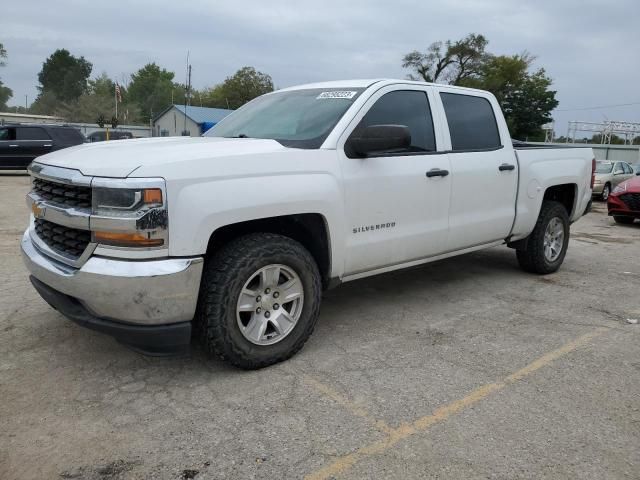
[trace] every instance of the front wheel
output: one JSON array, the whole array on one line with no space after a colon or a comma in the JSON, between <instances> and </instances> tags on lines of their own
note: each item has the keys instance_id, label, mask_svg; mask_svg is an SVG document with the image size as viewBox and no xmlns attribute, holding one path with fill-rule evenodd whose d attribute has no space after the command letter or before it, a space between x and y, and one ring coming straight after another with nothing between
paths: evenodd
<instances>
[{"instance_id":1,"label":"front wheel","mask_svg":"<svg viewBox=\"0 0 640 480\"><path fill-rule=\"evenodd\" d=\"M313 331L318 317L321 298L321 280L317 265L309 252L299 243L287 237L275 234L259 233L245 236L231 242L210 258L205 267L196 317L197 329L203 337L205 345L211 353L240 368L257 369L285 360L300 350Z\"/></svg>"},{"instance_id":2,"label":"front wheel","mask_svg":"<svg viewBox=\"0 0 640 480\"><path fill-rule=\"evenodd\" d=\"M568 214L564 206L558 202L552 201L544 201L538 219L534 228L528 239L525 249L516 251L518 261L522 269L529 272L541 274L548 274L557 271L563 262L567 249L570 235Z\"/></svg>"},{"instance_id":3,"label":"front wheel","mask_svg":"<svg viewBox=\"0 0 640 480\"><path fill-rule=\"evenodd\" d=\"M606 202L608 199L609 198L610 192L611 189L609 184L605 184L603 188L602 195L602 200Z\"/></svg>"}]
</instances>

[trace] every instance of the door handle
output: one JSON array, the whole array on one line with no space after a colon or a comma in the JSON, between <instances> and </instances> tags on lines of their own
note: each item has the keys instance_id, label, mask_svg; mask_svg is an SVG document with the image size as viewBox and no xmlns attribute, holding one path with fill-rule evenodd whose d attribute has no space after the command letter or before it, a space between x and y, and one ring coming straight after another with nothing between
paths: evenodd
<instances>
[{"instance_id":1,"label":"door handle","mask_svg":"<svg viewBox=\"0 0 640 480\"><path fill-rule=\"evenodd\" d=\"M430 178L433 177L445 177L449 175L449 171L447 170L443 170L436 168L435 168L426 172L426 176Z\"/></svg>"},{"instance_id":2,"label":"door handle","mask_svg":"<svg viewBox=\"0 0 640 480\"><path fill-rule=\"evenodd\" d=\"M19 147L19 145L15 144L10 144L9 147L14 148Z\"/></svg>"},{"instance_id":3,"label":"door handle","mask_svg":"<svg viewBox=\"0 0 640 480\"><path fill-rule=\"evenodd\" d=\"M499 171L510 171L515 169L515 165L504 163L503 164L499 166Z\"/></svg>"},{"instance_id":4,"label":"door handle","mask_svg":"<svg viewBox=\"0 0 640 480\"><path fill-rule=\"evenodd\" d=\"M43 147L50 147L53 145L51 144L44 144Z\"/></svg>"}]
</instances>

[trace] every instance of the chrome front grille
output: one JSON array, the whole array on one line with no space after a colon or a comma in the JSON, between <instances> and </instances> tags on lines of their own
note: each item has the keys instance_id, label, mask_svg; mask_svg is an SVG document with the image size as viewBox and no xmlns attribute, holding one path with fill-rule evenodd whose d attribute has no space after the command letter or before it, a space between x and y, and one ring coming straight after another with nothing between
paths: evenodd
<instances>
[{"instance_id":1,"label":"chrome front grille","mask_svg":"<svg viewBox=\"0 0 640 480\"><path fill-rule=\"evenodd\" d=\"M55 203L65 207L71 207L81 209L87 209L91 208L91 188L87 186L70 185L47 180L39 178L33 178L33 185L32 192L39 196L41 199Z\"/></svg>"},{"instance_id":2,"label":"chrome front grille","mask_svg":"<svg viewBox=\"0 0 640 480\"><path fill-rule=\"evenodd\" d=\"M56 224L43 219L36 218L35 221L35 231L38 237L50 248L55 252L59 254L74 260L78 259L83 253L90 242L91 236L89 231L71 228Z\"/></svg>"}]
</instances>

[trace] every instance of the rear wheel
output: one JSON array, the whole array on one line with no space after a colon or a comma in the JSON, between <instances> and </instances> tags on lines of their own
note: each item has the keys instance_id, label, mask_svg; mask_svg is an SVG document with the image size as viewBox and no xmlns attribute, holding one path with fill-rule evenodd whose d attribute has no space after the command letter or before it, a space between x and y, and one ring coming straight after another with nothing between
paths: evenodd
<instances>
[{"instance_id":1,"label":"rear wheel","mask_svg":"<svg viewBox=\"0 0 640 480\"><path fill-rule=\"evenodd\" d=\"M313 257L300 243L280 235L261 233L244 236L228 244L209 259L204 272L196 321L200 333L209 352L238 367L248 369L261 368L285 360L300 350L313 331L318 317L321 298L321 283L319 271Z\"/></svg>"},{"instance_id":2,"label":"rear wheel","mask_svg":"<svg viewBox=\"0 0 640 480\"><path fill-rule=\"evenodd\" d=\"M608 199L610 194L611 188L609 184L608 183L604 185L601 197L602 197L602 200L606 202Z\"/></svg>"},{"instance_id":3,"label":"rear wheel","mask_svg":"<svg viewBox=\"0 0 640 480\"><path fill-rule=\"evenodd\" d=\"M619 216L615 215L617 216L613 216L613 218L616 223L623 224L632 224L634 221L634 217L624 216Z\"/></svg>"},{"instance_id":4,"label":"rear wheel","mask_svg":"<svg viewBox=\"0 0 640 480\"><path fill-rule=\"evenodd\" d=\"M567 212L564 206L558 202L552 201L544 201L534 229L527 240L526 249L516 251L518 262L525 271L541 274L547 274L557 271L565 257L569 239L569 220Z\"/></svg>"}]
</instances>

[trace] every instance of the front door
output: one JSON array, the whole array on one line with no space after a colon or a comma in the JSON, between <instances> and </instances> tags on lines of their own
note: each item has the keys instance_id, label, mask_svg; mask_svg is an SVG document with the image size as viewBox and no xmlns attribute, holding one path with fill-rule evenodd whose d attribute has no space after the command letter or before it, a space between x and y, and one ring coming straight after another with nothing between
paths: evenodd
<instances>
[{"instance_id":1,"label":"front door","mask_svg":"<svg viewBox=\"0 0 640 480\"><path fill-rule=\"evenodd\" d=\"M430 171L449 172L449 161L446 153L437 153L432 115L427 91L417 86L405 85L399 91L397 86L385 87L370 98L344 135L349 137L362 128L373 125L405 125L411 131L411 146L403 151L385 152L360 158L349 152L349 138L339 149L343 174L347 228L345 274L350 275L418 260L441 253L446 247L451 176L447 175L425 175Z\"/></svg>"},{"instance_id":2,"label":"front door","mask_svg":"<svg viewBox=\"0 0 640 480\"><path fill-rule=\"evenodd\" d=\"M18 150L19 146L15 139L15 127L0 127L0 169L13 169L18 168L21 163Z\"/></svg>"},{"instance_id":3,"label":"front door","mask_svg":"<svg viewBox=\"0 0 640 480\"><path fill-rule=\"evenodd\" d=\"M50 152L52 147L52 140L44 128L40 127L28 127L16 127L16 142L18 146L17 150L19 154L19 168L26 168L31 162L35 158Z\"/></svg>"}]
</instances>

